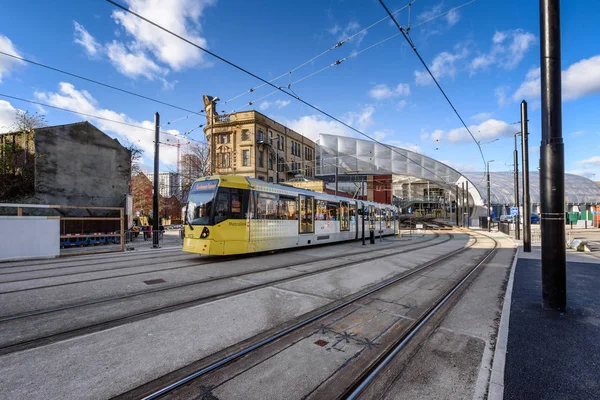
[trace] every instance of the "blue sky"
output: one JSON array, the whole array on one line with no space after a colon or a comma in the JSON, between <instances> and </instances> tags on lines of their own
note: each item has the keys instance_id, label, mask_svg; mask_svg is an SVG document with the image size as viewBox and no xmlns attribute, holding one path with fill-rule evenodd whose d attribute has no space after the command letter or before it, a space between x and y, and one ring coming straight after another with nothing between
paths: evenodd
<instances>
[{"instance_id":1,"label":"blue sky","mask_svg":"<svg viewBox=\"0 0 600 400\"><path fill-rule=\"evenodd\" d=\"M319 132L357 136L345 128L281 93L266 96L274 90L266 86L224 103L261 83L246 75L102 1L87 2L31 0L27 2L6 2L0 15L0 50L190 109L203 109L202 94L221 97L219 109L227 111L255 108L315 140ZM513 133L520 130L519 103L524 99L529 102L531 170L537 168L541 136L539 84L539 14L537 1L476 1L426 23L429 19L463 4L466 0L415 0L410 8L411 39L475 135L483 143L499 139L482 147L486 158L497 162L491 164L491 170L507 170L512 163ZM425 74L417 58L401 36L373 45L399 32L389 21L385 20L274 83L283 85L300 80L346 57L353 56L291 86L300 97L383 142L415 150L464 170L484 170L478 150L443 97ZM214 0L123 0L131 8L268 80L294 69L339 42L386 17L377 0L234 1ZM566 170L600 180L600 130L597 110L600 103L600 25L600 3L590 0L562 3L563 132ZM165 129L176 135L204 124L203 118L150 102L0 55L0 93L152 128L153 113L159 111ZM112 136L135 142L145 150L144 162L150 167L153 133L147 131L0 97L0 130L8 130L15 109L43 112L49 124L63 124L87 119ZM162 146L163 169L173 169L176 158L174 147ZM389 0L385 3L393 11L408 5L407 0ZM408 6L395 15L405 28L409 22ZM200 140L204 132L197 128L189 137ZM175 138L164 134L163 140L173 142Z\"/></svg>"}]
</instances>

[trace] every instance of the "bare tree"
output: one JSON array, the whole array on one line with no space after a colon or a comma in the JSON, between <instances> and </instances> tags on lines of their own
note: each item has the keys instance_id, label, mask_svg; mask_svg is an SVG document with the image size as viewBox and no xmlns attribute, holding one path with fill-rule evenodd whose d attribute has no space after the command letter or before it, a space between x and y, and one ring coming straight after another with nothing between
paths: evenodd
<instances>
[{"instance_id":1,"label":"bare tree","mask_svg":"<svg viewBox=\"0 0 600 400\"><path fill-rule=\"evenodd\" d=\"M34 194L35 178L35 130L46 126L46 121L44 116L37 113L32 114L27 111L17 110L13 124L11 124L11 133L0 134L0 200L14 200Z\"/></svg>"},{"instance_id":2,"label":"bare tree","mask_svg":"<svg viewBox=\"0 0 600 400\"><path fill-rule=\"evenodd\" d=\"M210 170L209 150L207 142L193 142L187 146L185 151L181 158L181 197L182 201L186 201L190 189L193 182L198 178L207 175Z\"/></svg>"},{"instance_id":3,"label":"bare tree","mask_svg":"<svg viewBox=\"0 0 600 400\"><path fill-rule=\"evenodd\" d=\"M141 171L140 161L143 154L144 150L135 144L136 143L126 142L125 146L130 153L131 171L131 175L134 176L138 175Z\"/></svg>"}]
</instances>

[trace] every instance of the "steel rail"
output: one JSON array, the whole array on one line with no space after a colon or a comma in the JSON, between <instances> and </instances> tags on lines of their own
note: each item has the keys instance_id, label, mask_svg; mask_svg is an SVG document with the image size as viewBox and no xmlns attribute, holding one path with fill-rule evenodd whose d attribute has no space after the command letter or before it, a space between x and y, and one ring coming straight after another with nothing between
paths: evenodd
<instances>
[{"instance_id":1,"label":"steel rail","mask_svg":"<svg viewBox=\"0 0 600 400\"><path fill-rule=\"evenodd\" d=\"M436 313L467 281L486 261L491 256L496 252L499 243L494 239L486 235L481 235L492 239L494 242L494 247L468 272L464 278L455 285L443 298L439 300L431 310L421 317L419 321L411 330L406 333L401 341L388 351L386 356L374 366L370 368L371 372L364 378L355 387L344 399L353 400L357 398L377 376L409 342L420 330Z\"/></svg>"},{"instance_id":2,"label":"steel rail","mask_svg":"<svg viewBox=\"0 0 600 400\"><path fill-rule=\"evenodd\" d=\"M212 278L205 279L201 279L176 285L142 291L120 296L116 296L82 303L78 303L70 305L26 313L0 317L0 323L12 320L40 315L82 307L116 301L138 296L159 292L178 289L185 287L258 273L301 266L317 262L320 260L312 260L300 263L288 264L277 267L270 267ZM346 263L319 270L312 271L289 278L285 278L264 283L267 284L279 283L288 279L309 276L313 274L324 272L353 265L367 260L354 260ZM407 244L403 249L396 252L383 254L369 259L373 260L419 250L432 245L428 245L422 246L416 246L409 248ZM341 258L363 253L365 251L357 251L357 252L341 254L339 256L327 258L330 259ZM421 243L428 243L441 236L435 232L433 237L427 240L422 241ZM62 285L49 285L25 290L43 289ZM452 235L448 234L449 238L433 245L440 245L452 239ZM89 282L90 280L67 283L63 285ZM381 251L390 249L391 245L374 251ZM196 265L206 265L210 263L204 264L192 264L186 267L192 267ZM117 278L130 275L118 275L111 278ZM5 293L14 293L20 291L4 292ZM238 290L246 290L247 288Z\"/></svg>"},{"instance_id":3,"label":"steel rail","mask_svg":"<svg viewBox=\"0 0 600 400\"><path fill-rule=\"evenodd\" d=\"M36 347L61 340L65 340L80 334L85 334L99 331L121 325L126 322L139 320L161 314L219 299L228 296L240 294L260 289L275 284L283 283L300 278L311 276L330 271L347 267L367 261L367 260L357 260L342 264L325 268L271 281L248 287L233 290L193 299L178 302L164 306L148 310L140 311L127 315L107 320L91 325L69 329L64 331L51 334L10 344L0 347L0 356L14 352ZM453 234L447 234L448 238L438 243L403 250L374 257L369 260L374 260L411 252L432 246L436 246L452 240ZM246 273L236 274L234 276L241 276L261 272L259 271ZM271 270L284 268L288 268L291 266L283 266L266 270ZM132 295L126 297L133 297L145 295L146 293ZM212 281L223 279L222 277L209 280ZM310 263L315 261L299 264L294 264L294 266Z\"/></svg>"},{"instance_id":4,"label":"steel rail","mask_svg":"<svg viewBox=\"0 0 600 400\"><path fill-rule=\"evenodd\" d=\"M297 323L256 343L222 359L203 368L163 388L144 397L143 400L151 400L159 398L168 393L197 378L215 370L230 362L235 360L253 351L282 337L307 325L378 291L394 284L458 254L470 249L478 240L474 237L475 241L467 247L455 250L442 257L427 263L421 266L408 271L394 278L376 286L367 291L355 296L320 313Z\"/></svg>"}]
</instances>

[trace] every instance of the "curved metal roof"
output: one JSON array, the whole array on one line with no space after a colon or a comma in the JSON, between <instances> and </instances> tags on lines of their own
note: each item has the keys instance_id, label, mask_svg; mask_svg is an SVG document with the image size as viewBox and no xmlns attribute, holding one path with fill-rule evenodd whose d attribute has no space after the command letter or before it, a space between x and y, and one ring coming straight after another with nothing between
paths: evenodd
<instances>
[{"instance_id":1,"label":"curved metal roof","mask_svg":"<svg viewBox=\"0 0 600 400\"><path fill-rule=\"evenodd\" d=\"M319 159L317 175L333 175L337 166L340 173L348 172L366 174L391 174L411 176L442 185L454 185L461 177L461 173L449 166L427 156L394 146L384 146L371 141L348 137L326 134L321 134L317 142L319 146Z\"/></svg>"},{"instance_id":2,"label":"curved metal roof","mask_svg":"<svg viewBox=\"0 0 600 400\"><path fill-rule=\"evenodd\" d=\"M600 204L600 186L591 180L581 176L572 174L565 174L565 204ZM514 173L508 172L490 172L490 191L492 204L514 204ZM482 172L470 172L462 174L476 187L485 202L487 198L487 181L482 179ZM530 192L530 198L531 204L540 204L540 176L538 171L529 172ZM522 194L522 172L519 175L519 190Z\"/></svg>"}]
</instances>

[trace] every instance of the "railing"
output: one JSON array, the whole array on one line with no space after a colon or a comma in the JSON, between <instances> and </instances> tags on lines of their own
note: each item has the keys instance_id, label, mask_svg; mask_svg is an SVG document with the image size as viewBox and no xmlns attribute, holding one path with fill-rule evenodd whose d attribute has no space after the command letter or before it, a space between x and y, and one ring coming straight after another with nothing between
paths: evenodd
<instances>
[{"instance_id":1,"label":"railing","mask_svg":"<svg viewBox=\"0 0 600 400\"><path fill-rule=\"evenodd\" d=\"M507 235L510 235L511 233L510 226L511 224L507 222L498 222L498 230L503 233Z\"/></svg>"}]
</instances>

